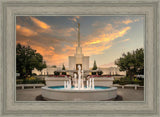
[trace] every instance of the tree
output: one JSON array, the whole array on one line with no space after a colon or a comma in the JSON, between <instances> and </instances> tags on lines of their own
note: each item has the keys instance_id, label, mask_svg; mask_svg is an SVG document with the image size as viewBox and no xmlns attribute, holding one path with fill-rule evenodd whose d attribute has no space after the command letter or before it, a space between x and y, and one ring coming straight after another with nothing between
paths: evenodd
<instances>
[{"instance_id":1,"label":"tree","mask_svg":"<svg viewBox=\"0 0 160 117\"><path fill-rule=\"evenodd\" d=\"M42 74L42 70L47 67L46 64L46 62L45 61L38 63L38 65L37 70L41 71L41 75Z\"/></svg>"},{"instance_id":2,"label":"tree","mask_svg":"<svg viewBox=\"0 0 160 117\"><path fill-rule=\"evenodd\" d=\"M97 67L95 59L94 62L92 70L97 70ZM96 72L92 72L92 75L96 75Z\"/></svg>"},{"instance_id":3,"label":"tree","mask_svg":"<svg viewBox=\"0 0 160 117\"><path fill-rule=\"evenodd\" d=\"M98 73L97 71L98 75L102 75L103 73L103 71L98 71Z\"/></svg>"},{"instance_id":4,"label":"tree","mask_svg":"<svg viewBox=\"0 0 160 117\"><path fill-rule=\"evenodd\" d=\"M62 71L63 70L65 70L65 67L63 63ZM66 72L62 72L62 75L66 75Z\"/></svg>"},{"instance_id":5,"label":"tree","mask_svg":"<svg viewBox=\"0 0 160 117\"><path fill-rule=\"evenodd\" d=\"M97 70L97 67L95 59L94 62L92 70Z\"/></svg>"},{"instance_id":6,"label":"tree","mask_svg":"<svg viewBox=\"0 0 160 117\"><path fill-rule=\"evenodd\" d=\"M127 52L127 54L123 53L122 56L123 57L121 57L115 61L115 63L119 68L120 71L126 71L126 75L132 79L135 74L144 74L144 49L142 48L138 49L134 50L136 51L131 52Z\"/></svg>"},{"instance_id":7,"label":"tree","mask_svg":"<svg viewBox=\"0 0 160 117\"><path fill-rule=\"evenodd\" d=\"M54 68L58 67L55 65L50 66L53 68Z\"/></svg>"},{"instance_id":8,"label":"tree","mask_svg":"<svg viewBox=\"0 0 160 117\"><path fill-rule=\"evenodd\" d=\"M54 71L54 75L57 75L55 76L60 75L60 72L56 71Z\"/></svg>"},{"instance_id":9,"label":"tree","mask_svg":"<svg viewBox=\"0 0 160 117\"><path fill-rule=\"evenodd\" d=\"M37 53L36 54L36 50L34 50L29 46L26 47L21 45L22 44L17 44L16 47L16 71L21 74L19 75L23 78L28 75L31 75L32 74L32 70L35 68L41 71L42 69L46 67L46 63L43 60L43 56L41 54Z\"/></svg>"}]
</instances>

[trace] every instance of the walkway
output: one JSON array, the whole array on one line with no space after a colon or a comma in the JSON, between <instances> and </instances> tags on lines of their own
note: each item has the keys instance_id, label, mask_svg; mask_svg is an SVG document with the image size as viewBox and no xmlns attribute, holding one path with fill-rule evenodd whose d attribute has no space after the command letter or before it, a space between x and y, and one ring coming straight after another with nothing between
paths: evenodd
<instances>
[{"instance_id":1,"label":"walkway","mask_svg":"<svg viewBox=\"0 0 160 117\"><path fill-rule=\"evenodd\" d=\"M118 88L117 93L119 95L123 97L123 101L143 101L144 99L144 90L142 89L134 90L133 88L129 88L121 89L123 88ZM23 89L25 90L18 89L16 93L17 101L36 101L36 97L40 95L41 95L41 88L37 88L35 89Z\"/></svg>"}]
</instances>

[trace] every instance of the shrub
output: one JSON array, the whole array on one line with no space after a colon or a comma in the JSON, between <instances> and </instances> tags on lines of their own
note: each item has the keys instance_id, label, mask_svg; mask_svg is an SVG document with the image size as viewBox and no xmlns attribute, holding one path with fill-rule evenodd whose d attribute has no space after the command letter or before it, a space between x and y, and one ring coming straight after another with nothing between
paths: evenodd
<instances>
[{"instance_id":1,"label":"shrub","mask_svg":"<svg viewBox=\"0 0 160 117\"><path fill-rule=\"evenodd\" d=\"M99 74L97 75L102 75L104 73L101 71L96 72Z\"/></svg>"},{"instance_id":2,"label":"shrub","mask_svg":"<svg viewBox=\"0 0 160 117\"><path fill-rule=\"evenodd\" d=\"M40 83L45 84L45 80L39 79L32 76L33 77L28 77L24 79L23 80L21 83L22 84L42 84Z\"/></svg>"},{"instance_id":3,"label":"shrub","mask_svg":"<svg viewBox=\"0 0 160 117\"><path fill-rule=\"evenodd\" d=\"M119 84L121 85L125 85L127 83L124 81L120 81Z\"/></svg>"},{"instance_id":4,"label":"shrub","mask_svg":"<svg viewBox=\"0 0 160 117\"><path fill-rule=\"evenodd\" d=\"M123 77L122 78L121 77L119 81L120 82L116 81L113 82L118 83L121 85L130 84L138 84L142 86L144 85L144 82L143 81L136 78L132 80L128 77Z\"/></svg>"},{"instance_id":5,"label":"shrub","mask_svg":"<svg viewBox=\"0 0 160 117\"><path fill-rule=\"evenodd\" d=\"M36 73L32 73L32 76L36 76L37 74Z\"/></svg>"},{"instance_id":6,"label":"shrub","mask_svg":"<svg viewBox=\"0 0 160 117\"><path fill-rule=\"evenodd\" d=\"M96 75L96 72L92 72L92 75Z\"/></svg>"},{"instance_id":7,"label":"shrub","mask_svg":"<svg viewBox=\"0 0 160 117\"><path fill-rule=\"evenodd\" d=\"M136 78L133 80L133 84L139 84L141 81L138 79Z\"/></svg>"},{"instance_id":8,"label":"shrub","mask_svg":"<svg viewBox=\"0 0 160 117\"><path fill-rule=\"evenodd\" d=\"M23 80L24 79L17 79L16 82L16 84L22 84Z\"/></svg>"},{"instance_id":9,"label":"shrub","mask_svg":"<svg viewBox=\"0 0 160 117\"><path fill-rule=\"evenodd\" d=\"M140 86L144 86L144 81L142 81L140 82L139 83Z\"/></svg>"},{"instance_id":10,"label":"shrub","mask_svg":"<svg viewBox=\"0 0 160 117\"><path fill-rule=\"evenodd\" d=\"M120 80L115 80L114 79L113 84L119 84L120 82Z\"/></svg>"},{"instance_id":11,"label":"shrub","mask_svg":"<svg viewBox=\"0 0 160 117\"><path fill-rule=\"evenodd\" d=\"M62 72L62 75L67 75L66 72Z\"/></svg>"},{"instance_id":12,"label":"shrub","mask_svg":"<svg viewBox=\"0 0 160 117\"><path fill-rule=\"evenodd\" d=\"M54 75L60 75L60 72L56 71L54 71Z\"/></svg>"}]
</instances>

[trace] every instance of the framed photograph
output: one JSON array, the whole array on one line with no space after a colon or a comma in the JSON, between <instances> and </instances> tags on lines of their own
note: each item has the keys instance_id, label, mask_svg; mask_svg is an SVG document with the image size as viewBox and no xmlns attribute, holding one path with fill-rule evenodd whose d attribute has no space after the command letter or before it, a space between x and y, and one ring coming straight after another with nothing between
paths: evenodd
<instances>
[{"instance_id":1,"label":"framed photograph","mask_svg":"<svg viewBox=\"0 0 160 117\"><path fill-rule=\"evenodd\" d=\"M159 70L159 18L159 0L151 1L144 1L140 0L134 1L93 1L73 0L63 1L56 0L52 1L26 1L20 0L16 1L0 0L1 16L1 54L0 58L1 62L1 80L0 84L1 88L1 116L78 116L114 116L119 117L128 115L138 117L150 116L159 117Z\"/></svg>"},{"instance_id":2,"label":"framed photograph","mask_svg":"<svg viewBox=\"0 0 160 117\"><path fill-rule=\"evenodd\" d=\"M16 78L16 101L35 101L38 97L45 98L41 101L47 100L54 101L52 100L61 101L133 101L144 101L144 34L145 24L144 15L119 15L121 16L113 15L105 16L16 16L16 70L17 74L21 74ZM26 90L30 87L35 89ZM35 88L39 86L43 88ZM24 90L18 90L20 89L26 89Z\"/></svg>"}]
</instances>

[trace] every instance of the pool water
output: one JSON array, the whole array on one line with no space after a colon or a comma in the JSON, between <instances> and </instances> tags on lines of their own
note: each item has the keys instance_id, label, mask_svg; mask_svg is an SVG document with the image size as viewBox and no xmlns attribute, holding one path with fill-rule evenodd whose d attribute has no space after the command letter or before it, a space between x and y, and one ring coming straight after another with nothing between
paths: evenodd
<instances>
[{"instance_id":1,"label":"pool water","mask_svg":"<svg viewBox=\"0 0 160 117\"><path fill-rule=\"evenodd\" d=\"M51 86L47 88L56 89L64 89L64 86ZM99 86L95 86L94 89L109 89L110 87ZM76 88L72 86L72 88L70 89L72 89ZM84 87L84 89L87 89L87 87Z\"/></svg>"}]
</instances>

